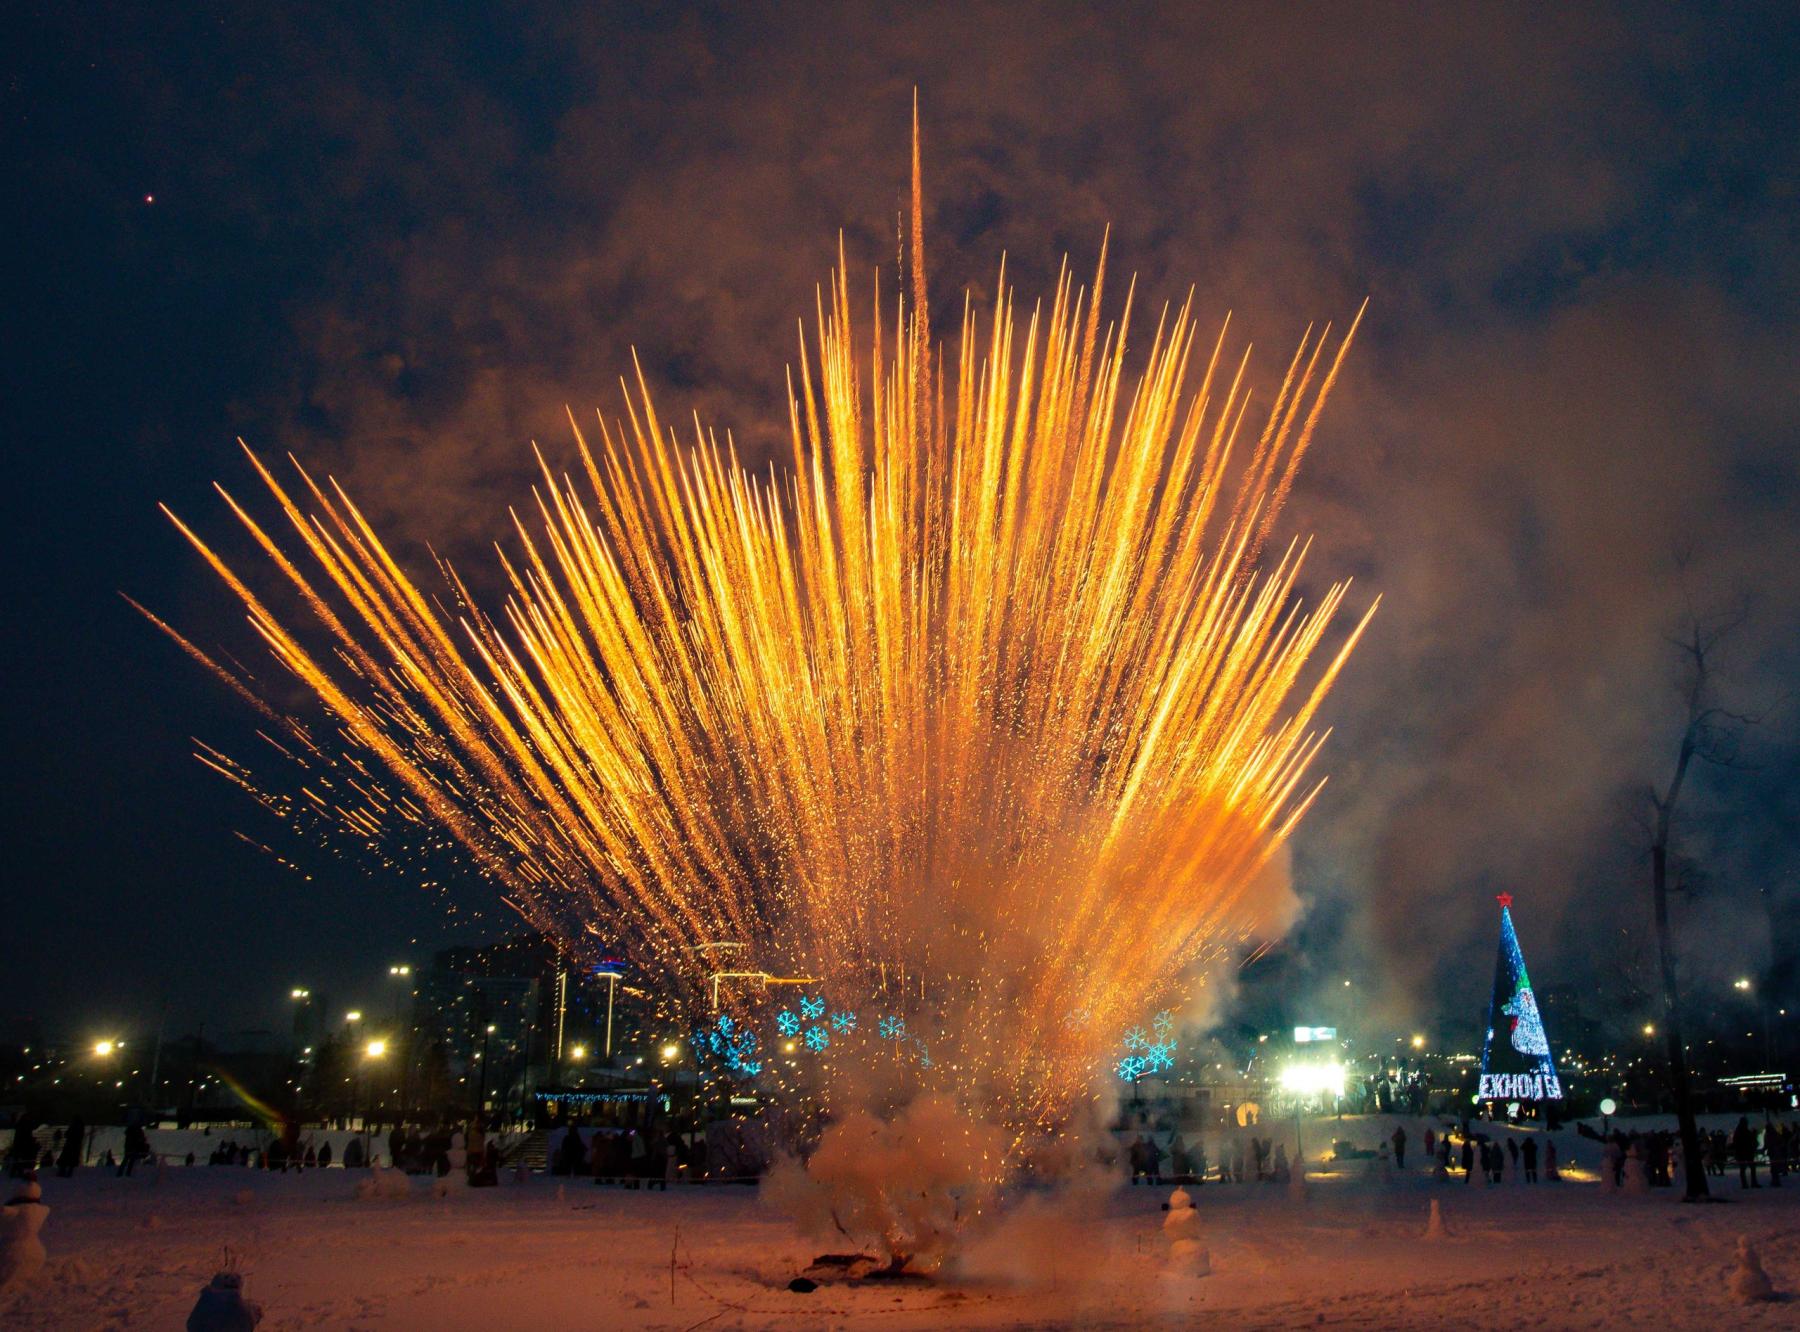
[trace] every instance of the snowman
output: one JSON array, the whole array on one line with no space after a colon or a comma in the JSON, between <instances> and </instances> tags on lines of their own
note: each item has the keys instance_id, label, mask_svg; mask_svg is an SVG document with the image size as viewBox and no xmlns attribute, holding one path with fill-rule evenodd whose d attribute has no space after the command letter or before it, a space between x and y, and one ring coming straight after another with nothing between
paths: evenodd
<instances>
[{"instance_id":1,"label":"snowman","mask_svg":"<svg viewBox=\"0 0 1800 1332\"><path fill-rule=\"evenodd\" d=\"M1199 1276L1210 1274L1210 1253L1200 1242L1199 1218L1191 1197L1185 1189L1177 1187L1170 1195L1162 1230L1170 1243L1169 1264L1172 1271Z\"/></svg>"},{"instance_id":2,"label":"snowman","mask_svg":"<svg viewBox=\"0 0 1800 1332\"><path fill-rule=\"evenodd\" d=\"M41 1200L41 1188L34 1175L29 1177L17 1193L0 1210L0 1291L12 1289L28 1281L42 1269L47 1259L47 1252L39 1236L50 1209Z\"/></svg>"},{"instance_id":3,"label":"snowman","mask_svg":"<svg viewBox=\"0 0 1800 1332\"><path fill-rule=\"evenodd\" d=\"M1739 1236L1736 1246L1737 1265L1730 1278L1730 1288L1734 1297L1743 1302L1773 1301L1777 1298L1771 1281L1761 1263L1759 1254L1747 1236Z\"/></svg>"}]
</instances>

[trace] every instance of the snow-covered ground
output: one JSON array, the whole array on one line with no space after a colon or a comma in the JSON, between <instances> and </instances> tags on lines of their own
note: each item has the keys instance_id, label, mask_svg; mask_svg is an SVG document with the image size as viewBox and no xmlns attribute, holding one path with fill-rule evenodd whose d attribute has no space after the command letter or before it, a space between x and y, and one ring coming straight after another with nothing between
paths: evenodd
<instances>
[{"instance_id":1,"label":"snow-covered ground","mask_svg":"<svg viewBox=\"0 0 1800 1332\"><path fill-rule=\"evenodd\" d=\"M825 1284L808 1294L786 1288L818 1253L749 1188L723 1185L641 1193L546 1177L438 1198L422 1178L403 1199L356 1200L357 1171L276 1175L227 1167L141 1171L130 1180L87 1169L71 1180L43 1179L49 1263L37 1278L0 1298L0 1328L178 1328L228 1249L242 1269L246 1293L265 1307L264 1329L821 1328L866 1324L886 1329L1175 1326L1202 1316L1245 1329L1324 1325L1378 1328L1695 1326L1716 1329L1800 1324L1800 1301L1744 1305L1730 1293L1739 1235L1750 1237L1778 1291L1800 1295L1800 1187L1740 1192L1734 1175L1713 1185L1729 1206L1686 1207L1670 1189L1627 1195L1592 1183L1596 1152L1566 1135L1579 1177L1557 1184L1487 1186L1434 1180L1425 1164L1393 1177L1363 1163L1319 1166L1303 1200L1276 1185L1208 1185L1193 1191L1211 1275L1172 1272L1162 1226L1169 1189L1108 1184L1068 1195L1016 1198L998 1226L974 1242L957 1269L930 1280ZM1337 1133L1372 1141L1384 1125L1362 1120ZM1439 1200L1445 1236L1425 1239L1431 1200ZM1334 1124L1308 1125L1308 1147L1329 1141Z\"/></svg>"}]
</instances>

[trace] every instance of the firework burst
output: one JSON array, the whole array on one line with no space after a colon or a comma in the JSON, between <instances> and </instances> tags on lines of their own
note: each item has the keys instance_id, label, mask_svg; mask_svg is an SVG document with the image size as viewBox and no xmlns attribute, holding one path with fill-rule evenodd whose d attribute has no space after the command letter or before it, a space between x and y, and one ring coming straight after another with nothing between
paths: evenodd
<instances>
[{"instance_id":1,"label":"firework burst","mask_svg":"<svg viewBox=\"0 0 1800 1332\"><path fill-rule=\"evenodd\" d=\"M1313 797L1317 709L1367 618L1321 655L1344 586L1303 607L1295 594L1305 546L1270 544L1278 515L1350 338L1305 337L1272 403L1251 428L1244 359L1201 340L1189 307L1165 314L1129 382L1123 316L1103 326L1104 253L1090 294L1064 273L1044 308L1020 318L1005 280L985 321L966 305L953 359L934 348L926 306L916 154L910 295L888 314L875 299L873 348L861 359L841 259L790 387L791 467L754 475L711 432L668 428L639 376L620 419L574 430L575 477L540 463L534 520L515 519L503 608L484 614L448 565L449 610L414 583L346 493L295 466L294 484L249 457L282 522L271 526L220 492L305 612L290 624L189 526L175 523L247 608L254 631L333 719L329 733L288 720L281 748L317 774L296 797L360 839L450 834L520 913L578 955L625 946L680 990L715 1003L718 945L745 944L760 965L845 993L881 993L894 1021L931 1029L931 1053L907 1073L1021 1134L1055 1121L1090 1084L1120 1029L1180 1000L1196 966L1239 946L1267 888L1266 867ZM246 685L178 637L206 666Z\"/></svg>"}]
</instances>

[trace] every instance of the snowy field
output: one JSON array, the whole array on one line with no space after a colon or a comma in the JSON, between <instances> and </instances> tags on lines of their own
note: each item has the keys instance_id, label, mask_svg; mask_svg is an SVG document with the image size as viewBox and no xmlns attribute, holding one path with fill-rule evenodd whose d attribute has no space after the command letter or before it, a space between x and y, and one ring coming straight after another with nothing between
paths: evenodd
<instances>
[{"instance_id":1,"label":"snowy field","mask_svg":"<svg viewBox=\"0 0 1800 1332\"><path fill-rule=\"evenodd\" d=\"M265 1307L264 1329L830 1328L865 1325L885 1329L1165 1326L1435 1328L1793 1327L1800 1324L1800 1300L1746 1305L1731 1296L1737 1237L1750 1237L1778 1291L1800 1294L1800 1187L1740 1192L1734 1175L1713 1185L1729 1206L1683 1206L1672 1189L1630 1194L1600 1188L1569 1138L1585 1178L1532 1186L1434 1181L1425 1168L1391 1178L1364 1164L1319 1167L1302 1200L1277 1185L1207 1185L1194 1192L1211 1275L1173 1272L1162 1230L1168 1189L1101 1184L1078 1196L1028 1198L971 1248L957 1269L927 1280L823 1284L809 1294L786 1289L819 1253L745 1186L639 1192L543 1177L438 1198L422 1178L403 1199L357 1200L354 1185L367 1171L276 1175L227 1167L141 1171L129 1180L86 1169L73 1180L43 1179L49 1264L24 1287L0 1297L0 1328L179 1328L227 1248L238 1258L247 1294ZM1445 1235L1426 1239L1430 1200L1440 1200Z\"/></svg>"}]
</instances>

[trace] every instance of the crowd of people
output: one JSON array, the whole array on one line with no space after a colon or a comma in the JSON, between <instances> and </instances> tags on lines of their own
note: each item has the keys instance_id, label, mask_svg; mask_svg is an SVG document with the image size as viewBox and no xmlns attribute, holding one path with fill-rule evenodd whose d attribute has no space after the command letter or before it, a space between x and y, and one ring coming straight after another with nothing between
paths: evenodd
<instances>
[{"instance_id":1,"label":"crowd of people","mask_svg":"<svg viewBox=\"0 0 1800 1332\"><path fill-rule=\"evenodd\" d=\"M1768 1118L1760 1131L1742 1115L1729 1133L1722 1128L1700 1129L1699 1138L1702 1165L1708 1176L1725 1177L1734 1165L1738 1171L1740 1188L1761 1188L1759 1172L1766 1165L1771 1185L1779 1188L1789 1169L1799 1131ZM1680 1158L1680 1139L1673 1130L1599 1132L1582 1124L1578 1131L1601 1143L1603 1179L1617 1187L1632 1187L1640 1182L1651 1187L1668 1187L1676 1184Z\"/></svg>"},{"instance_id":2,"label":"crowd of people","mask_svg":"<svg viewBox=\"0 0 1800 1332\"><path fill-rule=\"evenodd\" d=\"M208 1165L228 1165L281 1172L328 1168L335 1163L352 1170L380 1164L408 1173L443 1177L460 1170L466 1173L472 1186L494 1185L505 1157L499 1136L488 1132L481 1119L466 1128L460 1123L444 1122L432 1127L395 1123L384 1135L376 1125L350 1138L337 1158L328 1137L315 1137L292 1124L263 1145L226 1139L209 1156Z\"/></svg>"},{"instance_id":3,"label":"crowd of people","mask_svg":"<svg viewBox=\"0 0 1800 1332\"><path fill-rule=\"evenodd\" d=\"M1210 1161L1199 1137L1190 1145L1178 1131L1165 1151L1148 1133L1139 1133L1126 1149L1132 1182L1172 1182L1184 1184L1262 1182L1287 1183L1292 1177L1292 1168L1286 1144L1253 1135L1235 1135L1225 1143L1216 1164Z\"/></svg>"},{"instance_id":4,"label":"crowd of people","mask_svg":"<svg viewBox=\"0 0 1800 1332\"><path fill-rule=\"evenodd\" d=\"M1132 1181L1192 1183L1288 1182L1293 1174L1286 1144L1251 1134L1233 1134L1225 1141L1217 1164L1210 1162L1199 1139L1190 1145L1178 1131L1164 1150L1149 1133L1139 1132L1126 1150ZM1460 1166L1466 1179L1473 1179L1478 1169L1489 1182L1502 1182L1512 1173L1526 1183L1561 1179L1555 1141L1546 1137L1541 1148L1537 1136L1505 1137L1471 1131L1466 1125L1459 1129L1426 1127L1421 1138L1426 1161L1435 1161L1440 1176L1448 1176ZM1363 1148L1345 1139L1332 1143L1332 1160L1366 1162L1373 1171L1405 1170L1409 1136L1403 1124L1371 1148Z\"/></svg>"},{"instance_id":5,"label":"crowd of people","mask_svg":"<svg viewBox=\"0 0 1800 1332\"><path fill-rule=\"evenodd\" d=\"M204 1164L284 1172L340 1166L355 1170L381 1161L380 1147L386 1142L386 1165L411 1173L446 1175L456 1169L466 1170L473 1185L495 1183L504 1157L501 1141L478 1120L466 1130L459 1123L444 1123L428 1130L416 1125L394 1125L383 1138L378 1127L353 1136L336 1154L329 1135L309 1132L296 1123L285 1124L279 1132L241 1141L230 1137L220 1140L207 1155ZM18 1179L53 1170L60 1177L71 1177L77 1168L90 1163L120 1176L133 1175L137 1166L155 1158L149 1136L141 1121L126 1124L118 1152L108 1145L94 1161L89 1150L90 1131L78 1116L67 1125L49 1130L47 1144L38 1125L16 1125L6 1161L9 1174ZM188 1151L183 1160L188 1167L200 1163L196 1152Z\"/></svg>"},{"instance_id":6,"label":"crowd of people","mask_svg":"<svg viewBox=\"0 0 1800 1332\"><path fill-rule=\"evenodd\" d=\"M1729 1136L1721 1128L1702 1134L1702 1154L1708 1174L1722 1177L1727 1174L1729 1164L1737 1165L1740 1187L1761 1188L1758 1178L1759 1162L1766 1163L1771 1186L1780 1188L1795 1155L1800 1128L1769 1121L1759 1134L1744 1115Z\"/></svg>"},{"instance_id":7,"label":"crowd of people","mask_svg":"<svg viewBox=\"0 0 1800 1332\"><path fill-rule=\"evenodd\" d=\"M333 1167L357 1169L380 1162L407 1173L443 1176L459 1170L475 1186L495 1184L506 1157L500 1138L477 1119L473 1123L393 1124L384 1135L378 1126L352 1136L335 1153L331 1139L289 1122L277 1133L243 1141L228 1137L212 1148L205 1164L286 1172ZM640 1187L665 1187L671 1179L737 1178L757 1172L755 1145L729 1141L725 1133L709 1148L715 1125L702 1132L667 1121L631 1122L616 1118L608 1121L554 1130L546 1164L551 1174ZM1287 1145L1251 1131L1226 1132L1218 1142L1218 1159L1209 1159L1203 1137L1174 1131L1165 1145L1143 1120L1123 1152L1132 1182L1224 1183L1289 1182L1295 1173ZM1535 1132L1509 1133L1505 1125L1465 1122L1426 1126L1420 1135L1424 1161L1441 1180L1460 1172L1465 1182L1537 1184L1562 1179L1556 1137ZM1701 1129L1701 1157L1707 1174L1724 1178L1735 1166L1742 1188L1761 1188L1763 1170L1771 1187L1782 1187L1800 1142L1800 1130L1769 1119L1759 1128L1742 1115L1733 1129ZM1613 1188L1668 1187L1678 1182L1681 1143L1672 1129L1641 1131L1580 1123L1575 1131L1598 1145L1600 1178ZM79 1118L46 1134L34 1125L17 1124L6 1164L14 1177L53 1169L64 1178L89 1161L89 1131ZM1327 1154L1334 1162L1366 1161L1371 1171L1405 1171L1410 1138L1403 1123L1369 1147L1340 1139ZM141 1122L126 1125L119 1155L108 1146L98 1166L124 1176L154 1155Z\"/></svg>"},{"instance_id":8,"label":"crowd of people","mask_svg":"<svg viewBox=\"0 0 1800 1332\"><path fill-rule=\"evenodd\" d=\"M628 1187L666 1187L671 1178L702 1180L709 1177L709 1151L705 1135L653 1123L644 1127L607 1125L589 1126L585 1136L579 1124L566 1126L549 1164L553 1175L590 1177L598 1183L616 1182Z\"/></svg>"},{"instance_id":9,"label":"crowd of people","mask_svg":"<svg viewBox=\"0 0 1800 1332\"><path fill-rule=\"evenodd\" d=\"M1562 1180L1563 1165L1555 1136L1534 1132L1508 1133L1504 1125L1427 1125L1421 1134L1424 1159L1439 1178L1453 1178L1460 1172L1464 1182L1537 1184ZM1124 1149L1132 1181L1191 1183L1286 1182L1293 1174L1286 1145L1249 1133L1233 1133L1224 1138L1217 1162L1210 1161L1199 1137L1190 1142L1178 1130L1164 1147L1151 1132L1140 1130ZM1759 1131L1745 1115L1730 1133L1721 1128L1701 1132L1702 1157L1708 1174L1724 1177L1735 1166L1742 1188L1761 1188L1760 1173L1765 1167L1771 1187L1781 1187L1800 1145L1800 1129L1769 1120ZM1675 1131L1597 1130L1582 1123L1576 1131L1599 1144L1601 1179L1615 1187L1665 1187L1676 1183L1680 1156L1679 1139ZM1363 1161L1374 1171L1405 1171L1410 1138L1403 1124L1369 1148L1339 1139L1328 1154L1334 1162Z\"/></svg>"},{"instance_id":10,"label":"crowd of people","mask_svg":"<svg viewBox=\"0 0 1800 1332\"><path fill-rule=\"evenodd\" d=\"M1542 1179L1551 1183L1561 1179L1555 1138L1545 1137L1541 1152L1536 1136L1498 1138L1482 1134L1471 1134L1465 1125L1458 1156L1466 1182L1471 1182L1478 1167L1488 1183L1505 1183L1510 1173L1520 1182L1535 1183L1540 1181L1539 1166L1542 1158ZM1438 1174L1447 1176L1452 1168L1452 1140L1450 1132L1444 1132L1437 1148ZM1431 1132L1427 1129L1427 1153L1431 1151Z\"/></svg>"}]
</instances>

